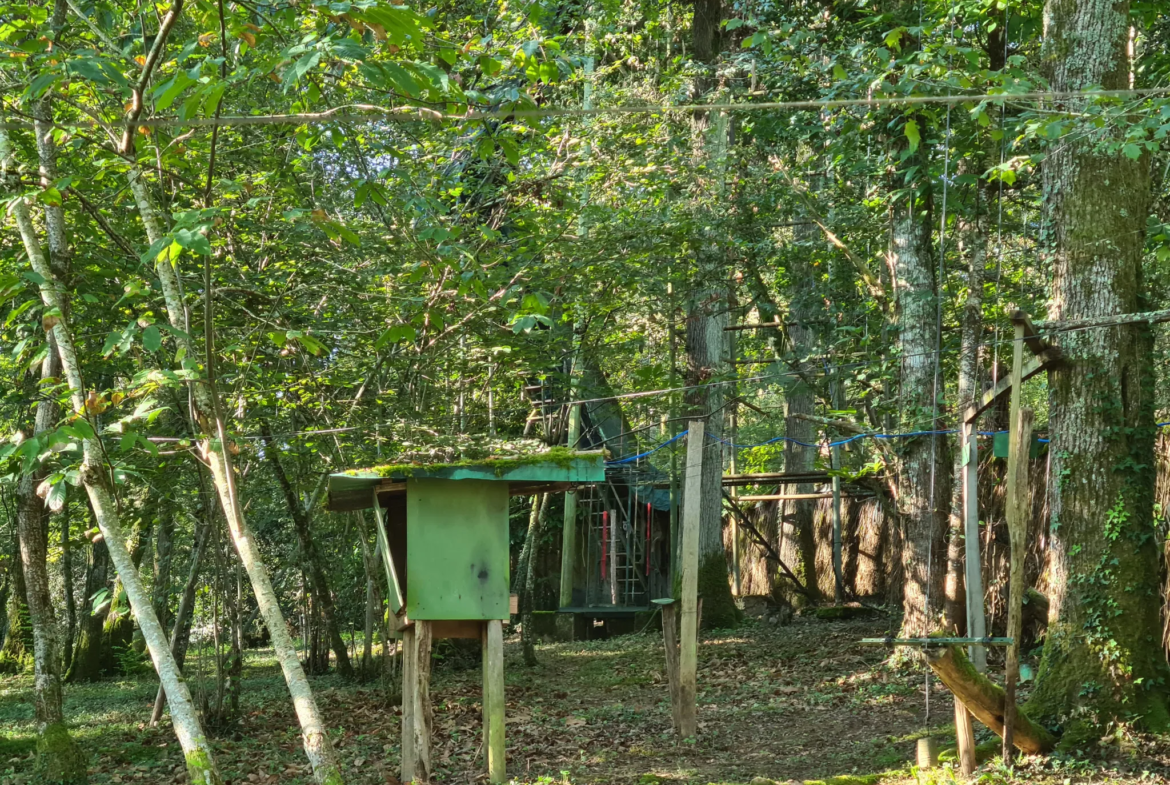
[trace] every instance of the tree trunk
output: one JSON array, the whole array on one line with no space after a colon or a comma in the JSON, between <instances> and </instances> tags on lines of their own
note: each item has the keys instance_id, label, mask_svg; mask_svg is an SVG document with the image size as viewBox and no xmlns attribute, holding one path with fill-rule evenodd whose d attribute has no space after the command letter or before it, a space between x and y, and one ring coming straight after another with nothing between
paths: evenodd
<instances>
[{"instance_id":1,"label":"tree trunk","mask_svg":"<svg viewBox=\"0 0 1170 785\"><path fill-rule=\"evenodd\" d=\"M101 589L109 589L109 554L104 540L99 537L91 540L81 612L80 628L70 668L66 671L66 681L71 683L96 681L101 675L102 665L101 658L104 621L109 605L108 601L101 612L94 612L93 599ZM92 515L92 508L87 502L86 507Z\"/></svg>"},{"instance_id":2,"label":"tree trunk","mask_svg":"<svg viewBox=\"0 0 1170 785\"><path fill-rule=\"evenodd\" d=\"M261 422L261 430L266 447L265 454L281 489L294 524L300 550L305 563L315 597L315 605L322 613L328 639L337 661L338 672L346 679L353 679L354 673L336 617L336 610L322 558L313 539L307 511L302 506L278 456L278 446L273 439L267 422Z\"/></svg>"},{"instance_id":3,"label":"tree trunk","mask_svg":"<svg viewBox=\"0 0 1170 785\"><path fill-rule=\"evenodd\" d=\"M982 189L977 186L972 216L959 222L960 245L968 264L967 275L967 294L961 315L961 343L957 380L956 409L961 415L971 405L978 394L979 353L982 334L983 281L987 255L988 223ZM947 574L945 592L945 613L947 625L959 634L965 634L967 629L965 570L964 505L964 447L960 444L954 455L951 495L950 520L947 548Z\"/></svg>"},{"instance_id":4,"label":"tree trunk","mask_svg":"<svg viewBox=\"0 0 1170 785\"><path fill-rule=\"evenodd\" d=\"M538 664L535 653L535 642L532 635L537 551L542 535L550 494L534 494L529 523L517 573L518 605L522 619L521 632L523 657L525 664L531 667Z\"/></svg>"},{"instance_id":5,"label":"tree trunk","mask_svg":"<svg viewBox=\"0 0 1170 785\"><path fill-rule=\"evenodd\" d=\"M889 260L896 299L895 308L901 364L901 425L903 432L939 430L941 426L938 419L936 366L938 342L938 290L931 246L931 214L928 193L912 188L910 193L892 206ZM949 506L948 439L926 435L902 441L899 459L903 481L899 500L905 530L902 554L904 577L902 635L919 638L933 630L940 617L945 594L947 510ZM918 160L912 155L905 165Z\"/></svg>"},{"instance_id":6,"label":"tree trunk","mask_svg":"<svg viewBox=\"0 0 1170 785\"><path fill-rule=\"evenodd\" d=\"M696 173L702 173L693 184L695 268L696 272L687 313L685 342L686 356L686 404L692 416L703 417L709 445L717 445L723 434L725 394L722 386L696 386L717 380L726 371L727 333L729 300L727 250L722 241L721 221L709 205L724 193L723 180L728 136L727 115L698 112L692 118L692 164ZM701 484L698 591L704 602L704 619L710 628L736 627L740 618L732 597L723 533L722 451L712 447L704 460ZM702 70L693 83L693 99L701 103L714 86L713 69L718 55L721 29L722 0L698 0L694 5L692 28L693 52Z\"/></svg>"},{"instance_id":7,"label":"tree trunk","mask_svg":"<svg viewBox=\"0 0 1170 785\"><path fill-rule=\"evenodd\" d=\"M213 378L214 347L210 311L205 303L205 338L208 379L192 386L197 415L206 426L202 446L233 541L252 586L260 612L269 631L275 655L281 666L301 728L303 745L317 782L323 785L339 785L344 782L337 757L314 699L254 536L247 524L235 482L228 436ZM170 323L176 330L176 338L190 357L198 356L187 328L186 312L177 271L169 259L160 256L156 265ZM154 243L163 237L141 171L133 167L128 174L128 181L150 242Z\"/></svg>"},{"instance_id":8,"label":"tree trunk","mask_svg":"<svg viewBox=\"0 0 1170 785\"><path fill-rule=\"evenodd\" d=\"M212 521L201 522L195 519L194 541L187 580L176 611L170 639L170 648L180 670L184 667L186 652L189 640L200 567L210 534ZM153 727L160 721L165 703L165 692L160 685L155 701L150 723ZM214 515L207 510L209 518Z\"/></svg>"},{"instance_id":9,"label":"tree trunk","mask_svg":"<svg viewBox=\"0 0 1170 785\"><path fill-rule=\"evenodd\" d=\"M6 623L3 643L0 647L0 663L12 668L23 669L33 644L26 600L27 595L23 564L18 536L11 541L13 549L6 612Z\"/></svg>"},{"instance_id":10,"label":"tree trunk","mask_svg":"<svg viewBox=\"0 0 1170 785\"><path fill-rule=\"evenodd\" d=\"M1093 738L1113 719L1135 718L1152 731L1170 726L1166 692L1167 666L1155 630L1159 625L1159 561L1153 530L1155 404L1153 343L1148 325L1134 324L1064 333L1059 340L1066 362L1049 372L1050 496L1049 626L1032 706L1039 717L1065 719L1066 744ZM1053 281L1049 316L1060 321L1140 311L1146 293L1141 266L1150 186L1147 156L1134 160L1102 143L1121 144L1124 126L1113 125L1088 137L1072 136L1053 146L1042 168ZM1129 3L1124 0L1047 0L1042 54L1054 92L1130 87ZM1085 102L1071 99L1060 109L1081 112Z\"/></svg>"},{"instance_id":11,"label":"tree trunk","mask_svg":"<svg viewBox=\"0 0 1170 785\"><path fill-rule=\"evenodd\" d=\"M83 457L80 474L90 500L97 523L146 640L157 671L171 701L173 725L185 755L189 775L193 781L205 785L218 785L221 779L186 685L182 680L163 631L133 563L123 535L103 448L89 420L79 419L77 423L86 423L92 435L82 439ZM51 328L69 390L73 411L86 413L86 389L82 381L81 369L71 333L61 285L42 252L26 202L17 199L10 206L34 272L40 277L39 290L47 313L56 313L58 322ZM0 152L6 160L9 155L7 132L0 129Z\"/></svg>"},{"instance_id":12,"label":"tree trunk","mask_svg":"<svg viewBox=\"0 0 1170 785\"><path fill-rule=\"evenodd\" d=\"M67 673L71 667L74 648L74 643L77 627L77 612L74 588L73 549L71 540L70 513L70 507L67 500L60 517L61 526L62 560L63 588L66 608L66 632L63 644L62 669L63 673Z\"/></svg>"},{"instance_id":13,"label":"tree trunk","mask_svg":"<svg viewBox=\"0 0 1170 785\"><path fill-rule=\"evenodd\" d=\"M799 375L792 376L786 390L786 413L785 472L812 471L818 454L816 425L801 416L815 414L816 396L808 381L816 370L809 358L817 345L817 336L811 323L824 312L816 293L816 282L811 259L813 243L820 237L816 227L800 227L795 230L801 249L797 258L792 259L786 270L789 284L789 311L792 324L788 328L792 358L789 367ZM810 599L820 597L816 565L816 544L814 524L816 500L794 500L785 503L791 511L789 516L796 534L800 557L799 576L811 594ZM813 485L805 483L796 486L796 493L812 493ZM785 318L777 313L776 320Z\"/></svg>"},{"instance_id":14,"label":"tree trunk","mask_svg":"<svg viewBox=\"0 0 1170 785\"><path fill-rule=\"evenodd\" d=\"M152 589L152 603L160 622L166 627L172 622L170 606L174 527L173 509L169 509L172 503L168 500L160 516L155 537L154 558L154 583Z\"/></svg>"},{"instance_id":15,"label":"tree trunk","mask_svg":"<svg viewBox=\"0 0 1170 785\"><path fill-rule=\"evenodd\" d=\"M34 665L34 712L38 735L36 771L45 782L82 783L87 781L87 759L69 733L63 716L61 659L59 631L51 599L47 559L47 507L38 495L38 486L44 478L44 471L39 471L20 477L17 493L17 524L28 609L33 635ZM60 410L54 399L41 398L36 408L34 436L42 435L55 427ZM47 335L49 351L42 363L41 383L56 379L61 365L51 338Z\"/></svg>"}]
</instances>

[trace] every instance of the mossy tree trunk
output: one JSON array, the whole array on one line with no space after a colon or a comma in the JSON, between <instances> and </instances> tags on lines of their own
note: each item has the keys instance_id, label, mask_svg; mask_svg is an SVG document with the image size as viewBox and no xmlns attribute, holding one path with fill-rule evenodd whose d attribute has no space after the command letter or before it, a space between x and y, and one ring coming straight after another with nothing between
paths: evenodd
<instances>
[{"instance_id":1,"label":"mossy tree trunk","mask_svg":"<svg viewBox=\"0 0 1170 785\"><path fill-rule=\"evenodd\" d=\"M22 668L32 645L32 639L26 602L26 587L18 537L12 540L12 550L9 573L8 594L6 601L6 621L3 642L0 646L0 663L6 663L6 667Z\"/></svg>"},{"instance_id":2,"label":"mossy tree trunk","mask_svg":"<svg viewBox=\"0 0 1170 785\"><path fill-rule=\"evenodd\" d=\"M960 249L967 264L967 290L960 317L960 350L956 392L957 410L961 415L973 402L978 392L980 361L979 355L983 323L983 282L987 259L988 222L983 190L977 187L974 191L974 204L969 207L970 213L959 220L959 235ZM947 573L945 591L945 615L948 626L958 634L965 634L967 629L965 569L964 504L965 448L960 443L954 453L951 489L950 520L947 544ZM987 168L978 163L962 167L981 171Z\"/></svg>"},{"instance_id":3,"label":"mossy tree trunk","mask_svg":"<svg viewBox=\"0 0 1170 785\"><path fill-rule=\"evenodd\" d=\"M1158 557L1153 521L1155 398L1151 333L1147 325L1133 325L1065 333L1058 339L1067 362L1049 372L1051 462L1050 503L1050 617L1037 684L1031 703L1035 714L1064 723L1069 743L1094 736L1113 719L1133 717L1154 730L1167 727L1166 663L1160 644ZM1045 221L1053 276L1050 318L1073 319L1143 311L1142 260L1150 186L1148 157L1130 158L1118 149L1123 131L1112 123L1102 131L1075 134L1054 144L1044 164ZM1124 89L1130 86L1129 2L1112 0L1048 0L1043 57L1054 90ZM1079 112L1084 101L1072 100L1061 108Z\"/></svg>"},{"instance_id":4,"label":"mossy tree trunk","mask_svg":"<svg viewBox=\"0 0 1170 785\"><path fill-rule=\"evenodd\" d=\"M928 185L917 183L906 189L891 207L889 261L895 296L895 313L901 369L900 380L901 427L904 432L939 430L940 426L936 404L936 351L938 347L938 286L931 244L932 215ZM902 634L919 637L933 630L943 608L946 567L947 511L949 507L949 441L928 435L904 440L899 446L899 468L903 481L898 501L904 525L902 559L904 575ZM922 146L917 153L908 152L902 167L924 166Z\"/></svg>"},{"instance_id":5,"label":"mossy tree trunk","mask_svg":"<svg viewBox=\"0 0 1170 785\"><path fill-rule=\"evenodd\" d=\"M692 118L692 164L696 176L691 184L693 192L692 233L695 277L687 314L685 339L686 359L687 407L692 416L703 417L708 435L702 474L699 549L699 593L704 599L704 621L711 627L732 627L738 623L738 613L732 598L723 534L722 451L718 445L723 433L725 397L722 386L698 386L715 380L726 371L727 335L729 300L727 250L722 240L721 219L710 207L722 194L728 131L726 115L697 111ZM715 86L714 67L720 51L722 0L696 0L692 24L692 50L700 71L693 80L693 100L697 103L707 100Z\"/></svg>"}]
</instances>

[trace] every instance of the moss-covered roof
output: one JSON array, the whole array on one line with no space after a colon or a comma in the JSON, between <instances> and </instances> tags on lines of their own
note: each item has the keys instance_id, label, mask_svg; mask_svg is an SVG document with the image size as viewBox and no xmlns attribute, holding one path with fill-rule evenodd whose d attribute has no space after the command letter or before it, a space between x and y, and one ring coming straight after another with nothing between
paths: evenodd
<instances>
[{"instance_id":1,"label":"moss-covered roof","mask_svg":"<svg viewBox=\"0 0 1170 785\"><path fill-rule=\"evenodd\" d=\"M604 481L605 455L602 451L582 452L562 447L548 447L538 442L502 442L485 439L477 443L462 445L462 449L438 448L423 452L416 450L401 452L393 462L377 466L353 469L329 476L330 509L360 509L354 504L371 505L373 489L388 480L401 481L412 479L477 480L503 481L527 486L543 484L592 483Z\"/></svg>"}]
</instances>

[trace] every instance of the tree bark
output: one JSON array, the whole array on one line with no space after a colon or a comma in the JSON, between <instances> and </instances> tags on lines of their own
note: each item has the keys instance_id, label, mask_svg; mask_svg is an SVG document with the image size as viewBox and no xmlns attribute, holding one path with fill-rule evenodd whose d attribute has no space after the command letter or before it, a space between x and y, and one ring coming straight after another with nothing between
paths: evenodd
<instances>
[{"instance_id":1,"label":"tree bark","mask_svg":"<svg viewBox=\"0 0 1170 785\"><path fill-rule=\"evenodd\" d=\"M62 672L67 673L71 666L73 655L74 643L77 627L77 614L74 587L73 549L71 540L72 536L70 522L70 508L67 500L60 517L61 525L62 560L63 587L66 609L66 633L63 641Z\"/></svg>"},{"instance_id":2,"label":"tree bark","mask_svg":"<svg viewBox=\"0 0 1170 785\"><path fill-rule=\"evenodd\" d=\"M322 559L312 536L308 513L302 506L278 456L278 446L273 439L268 423L261 421L261 431L266 446L265 454L281 489L294 524L300 550L305 563L316 599L315 603L322 613L330 646L336 658L339 673L346 679L353 679L354 672L337 620L334 602Z\"/></svg>"},{"instance_id":3,"label":"tree bark","mask_svg":"<svg viewBox=\"0 0 1170 785\"><path fill-rule=\"evenodd\" d=\"M23 668L25 661L33 642L30 630L26 600L27 595L23 564L18 536L12 540L13 557L11 562L9 586L6 608L6 623L3 643L0 647L0 663L12 663L14 667Z\"/></svg>"},{"instance_id":4,"label":"tree bark","mask_svg":"<svg viewBox=\"0 0 1170 785\"><path fill-rule=\"evenodd\" d=\"M83 459L80 474L90 500L97 523L142 630L157 671L171 701L173 725L185 755L189 777L202 785L217 785L222 781L187 688L170 653L166 637L150 603L150 598L133 563L123 535L102 445L88 420L78 419L78 423L86 422L92 435L82 439ZM74 346L61 285L41 249L26 202L18 199L10 207L34 271L41 279L39 289L47 313L56 313L58 317L52 332L70 393L71 405L80 418L86 414L86 390L82 380L80 363ZM7 132L0 129L0 153L6 159L10 156Z\"/></svg>"},{"instance_id":5,"label":"tree bark","mask_svg":"<svg viewBox=\"0 0 1170 785\"><path fill-rule=\"evenodd\" d=\"M931 212L928 192L912 187L909 193L892 206L889 260L895 295L895 314L901 365L901 427L904 432L940 430L936 402L936 366L939 331L937 308L939 295L931 245ZM899 458L902 487L898 500L905 530L902 554L904 575L902 636L921 637L932 631L940 618L945 594L947 510L949 506L948 440L926 435L904 440ZM919 160L911 154L905 166Z\"/></svg>"},{"instance_id":6,"label":"tree bark","mask_svg":"<svg viewBox=\"0 0 1170 785\"><path fill-rule=\"evenodd\" d=\"M1147 728L1158 731L1170 725L1166 691L1167 666L1157 636L1150 633L1159 626L1158 552L1153 533L1155 405L1153 344L1148 324L1129 325L1064 333L1059 342L1066 362L1049 372L1049 426L1051 458L1049 576L1050 619L1032 705L1037 716L1066 719L1065 741L1071 745L1096 736L1114 718L1137 718ZM1116 148L1123 139L1123 126L1109 125L1103 131L1073 136L1054 144L1043 166L1044 204L1053 279L1049 316L1059 321L1137 312L1146 293L1142 263L1150 185L1147 156L1132 160ZM1131 83L1129 3L1124 0L1047 0L1042 56L1053 90L1124 89ZM1077 114L1084 101L1070 100L1060 108Z\"/></svg>"},{"instance_id":7,"label":"tree bark","mask_svg":"<svg viewBox=\"0 0 1170 785\"><path fill-rule=\"evenodd\" d=\"M171 591L174 523L169 501L160 516L155 536L154 559L154 581L152 589L152 603L156 613L164 627L171 623L170 604Z\"/></svg>"}]
</instances>

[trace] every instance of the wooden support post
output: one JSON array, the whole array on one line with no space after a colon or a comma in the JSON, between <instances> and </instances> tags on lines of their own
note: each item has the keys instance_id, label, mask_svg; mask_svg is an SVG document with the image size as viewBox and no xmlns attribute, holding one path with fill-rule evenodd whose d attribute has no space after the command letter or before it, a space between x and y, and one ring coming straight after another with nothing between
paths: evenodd
<instances>
[{"instance_id":1,"label":"wooden support post","mask_svg":"<svg viewBox=\"0 0 1170 785\"><path fill-rule=\"evenodd\" d=\"M986 633L978 519L977 478L978 461L976 423L962 423L960 431L963 467L963 503L966 588L967 636L973 638L983 638ZM973 719L971 713L959 698L955 696L954 705L957 749L961 774L968 776L973 775L977 765ZM969 650L972 663L978 672L986 671L986 647L973 644Z\"/></svg>"},{"instance_id":2,"label":"wooden support post","mask_svg":"<svg viewBox=\"0 0 1170 785\"><path fill-rule=\"evenodd\" d=\"M839 476L833 475L832 480L832 553L835 589L834 594L835 603L840 606L844 601L844 588L842 546L841 484ZM840 447L834 445L831 449L831 458L833 470L840 469Z\"/></svg>"},{"instance_id":3,"label":"wooden support post","mask_svg":"<svg viewBox=\"0 0 1170 785\"><path fill-rule=\"evenodd\" d=\"M963 476L964 534L966 587L967 635L972 638L982 638L986 636L986 622L982 579L977 489L978 455L976 422L962 423ZM972 645L969 652L970 660L980 673L986 670L986 650L984 646Z\"/></svg>"},{"instance_id":4,"label":"wooden support post","mask_svg":"<svg viewBox=\"0 0 1170 785\"><path fill-rule=\"evenodd\" d=\"M559 599L559 606L563 608L573 606L572 594L577 542L576 525L577 496L576 491L570 490L565 493L562 540L561 569ZM575 404L570 406L567 438L569 449L575 449L580 433L580 404Z\"/></svg>"},{"instance_id":5,"label":"wooden support post","mask_svg":"<svg viewBox=\"0 0 1170 785\"><path fill-rule=\"evenodd\" d=\"M676 733L681 733L679 674L678 619L678 606L676 602L671 602L662 606L662 616L666 674L670 693L672 725Z\"/></svg>"},{"instance_id":6,"label":"wooden support post","mask_svg":"<svg viewBox=\"0 0 1170 785\"><path fill-rule=\"evenodd\" d=\"M1022 370L1026 325L1016 320L1012 373L1012 386L1009 427L1010 433L1006 497L1006 519L1010 543L1009 596L1007 612L1007 636L1014 641L1007 647L1004 679L1005 707L1002 757L1004 764L1010 764L1013 756L1013 735L1017 710L1015 700L1018 675L1024 589L1024 564L1027 532L1028 480L1027 476L1033 417L1031 410L1022 408Z\"/></svg>"},{"instance_id":7,"label":"wooden support post","mask_svg":"<svg viewBox=\"0 0 1170 785\"><path fill-rule=\"evenodd\" d=\"M834 574L834 596L835 604L839 605L844 602L844 587L842 543L841 484L840 477L834 473L831 480L832 494L832 562ZM842 380L834 368L833 396L835 407L839 410L843 409ZM841 460L840 445L831 448L831 466L834 472L841 470Z\"/></svg>"},{"instance_id":8,"label":"wooden support post","mask_svg":"<svg viewBox=\"0 0 1170 785\"><path fill-rule=\"evenodd\" d=\"M431 717L429 693L429 682L431 667L431 629L428 621L417 620L403 632L403 702L401 776L401 782L428 783L431 769L430 743L431 731Z\"/></svg>"},{"instance_id":9,"label":"wooden support post","mask_svg":"<svg viewBox=\"0 0 1170 785\"><path fill-rule=\"evenodd\" d=\"M416 704L415 693L417 682L417 650L414 625L402 631L401 655L402 661L402 709L400 763L400 780L404 783L414 782L416 757L414 742L414 728Z\"/></svg>"},{"instance_id":10,"label":"wooden support post","mask_svg":"<svg viewBox=\"0 0 1170 785\"><path fill-rule=\"evenodd\" d=\"M703 419L691 420L689 432L682 527L681 592L680 654L679 658L680 734L681 738L694 738L697 733L696 701L697 697L697 656L698 612L697 583L699 534L701 514L701 484L705 429Z\"/></svg>"},{"instance_id":11,"label":"wooden support post","mask_svg":"<svg viewBox=\"0 0 1170 785\"><path fill-rule=\"evenodd\" d=\"M957 696L954 699L954 709L957 749L961 773L966 776L970 776L974 774L977 765L976 754L976 746L973 719L971 713Z\"/></svg>"},{"instance_id":12,"label":"wooden support post","mask_svg":"<svg viewBox=\"0 0 1170 785\"><path fill-rule=\"evenodd\" d=\"M502 620L490 620L485 623L483 643L483 714L485 759L489 782L497 785L506 781L505 734L505 706Z\"/></svg>"}]
</instances>

